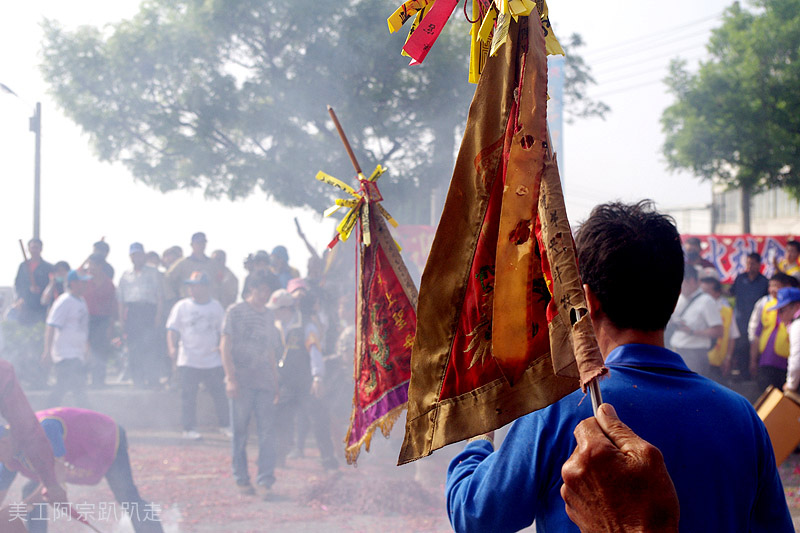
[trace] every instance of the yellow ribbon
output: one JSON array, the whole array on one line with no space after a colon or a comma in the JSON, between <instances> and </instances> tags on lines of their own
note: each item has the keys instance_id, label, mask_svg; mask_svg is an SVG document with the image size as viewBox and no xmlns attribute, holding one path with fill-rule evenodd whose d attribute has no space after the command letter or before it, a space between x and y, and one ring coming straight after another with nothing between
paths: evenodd
<instances>
[{"instance_id":1,"label":"yellow ribbon","mask_svg":"<svg viewBox=\"0 0 800 533\"><path fill-rule=\"evenodd\" d=\"M546 0L493 0L488 9L483 13L480 0L473 0L472 15L474 22L470 31L470 49L469 82L477 83L488 56L496 54L498 50L508 39L508 27L512 18L516 20L522 16L529 16L535 6L538 10L545 36L545 42L548 55L566 55L552 29L549 17L549 10ZM410 17L415 16L407 40L416 31L424 17L430 10L436 0L406 0L387 20L390 32L396 32Z\"/></svg>"},{"instance_id":2,"label":"yellow ribbon","mask_svg":"<svg viewBox=\"0 0 800 533\"><path fill-rule=\"evenodd\" d=\"M370 204L376 207L378 211L392 226L396 227L399 225L380 203L380 199L370 197L370 187L366 183L374 184L381 175L386 172L386 168L378 164L368 179L362 172L357 175L361 186L358 191L340 180L321 171L317 172L316 179L333 186L351 195L355 199L335 199L335 205L325 210L323 214L327 217L332 215L343 207L350 208L336 229L340 240L345 241L349 238L359 219L362 225L362 242L368 247L371 243L371 232L369 224L369 214ZM378 194L377 187L371 186Z\"/></svg>"},{"instance_id":3,"label":"yellow ribbon","mask_svg":"<svg viewBox=\"0 0 800 533\"><path fill-rule=\"evenodd\" d=\"M423 9L427 6L434 3L436 0L406 0L387 20L390 33L393 33L401 28L404 23L419 11Z\"/></svg>"}]
</instances>

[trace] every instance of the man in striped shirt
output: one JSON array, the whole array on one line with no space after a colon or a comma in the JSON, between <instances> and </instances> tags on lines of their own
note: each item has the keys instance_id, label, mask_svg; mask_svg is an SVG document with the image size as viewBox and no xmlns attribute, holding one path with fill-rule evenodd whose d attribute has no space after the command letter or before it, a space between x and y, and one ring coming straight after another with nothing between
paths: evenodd
<instances>
[{"instance_id":1,"label":"man in striped shirt","mask_svg":"<svg viewBox=\"0 0 800 533\"><path fill-rule=\"evenodd\" d=\"M265 306L272 293L278 286L278 279L270 273L263 272L252 275L245 301L228 307L223 324L220 348L225 376L226 391L230 399L232 430L232 454L233 474L241 494L254 494L247 468L246 446L249 421L251 417L255 418L259 450L257 484L264 498L268 498L274 480L275 457L273 424L278 394L277 360L280 356L281 340L271 312Z\"/></svg>"}]
</instances>

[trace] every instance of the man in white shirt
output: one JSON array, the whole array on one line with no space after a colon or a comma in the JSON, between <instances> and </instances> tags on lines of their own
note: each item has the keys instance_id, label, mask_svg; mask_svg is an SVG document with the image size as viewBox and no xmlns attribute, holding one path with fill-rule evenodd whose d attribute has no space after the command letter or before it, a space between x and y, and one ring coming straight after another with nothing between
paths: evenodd
<instances>
[{"instance_id":1,"label":"man in white shirt","mask_svg":"<svg viewBox=\"0 0 800 533\"><path fill-rule=\"evenodd\" d=\"M790 346L790 353L788 359L787 378L782 390L786 391L790 390L796 392L800 383L800 319L800 289L792 287L779 289L777 296L777 303L775 307L778 311L779 318L783 323L788 325L788 331Z\"/></svg>"},{"instance_id":2,"label":"man in white shirt","mask_svg":"<svg viewBox=\"0 0 800 533\"><path fill-rule=\"evenodd\" d=\"M708 377L710 372L708 353L714 341L723 335L722 319L717 305L711 296L703 292L700 286L696 269L690 265L686 265L684 271L684 277L679 298L674 312L671 319L676 329L670 341L673 350L680 354L688 367L694 372Z\"/></svg>"},{"instance_id":3,"label":"man in white shirt","mask_svg":"<svg viewBox=\"0 0 800 533\"><path fill-rule=\"evenodd\" d=\"M53 362L56 376L56 383L48 399L48 406L60 406L66 393L71 391L78 406L87 407L88 403L86 395L86 365L88 354L89 317L88 308L83 298L83 294L86 288L86 281L91 278L80 274L75 270L70 270L67 276L67 292L63 294L55 301L48 314L46 321L44 348L41 359L43 363Z\"/></svg>"},{"instance_id":4,"label":"man in white shirt","mask_svg":"<svg viewBox=\"0 0 800 533\"><path fill-rule=\"evenodd\" d=\"M718 338L708 353L711 377L716 381L722 383L724 378L730 371L732 363L734 346L736 341L741 335L733 315L733 309L722 294L722 285L717 277L706 277L700 279L700 285L703 291L713 298L718 307L723 324L723 335Z\"/></svg>"},{"instance_id":5,"label":"man in white shirt","mask_svg":"<svg viewBox=\"0 0 800 533\"><path fill-rule=\"evenodd\" d=\"M130 257L133 268L123 273L118 284L118 296L120 325L125 333L128 352L128 364L135 386L159 386L159 356L163 356L163 349L159 350L158 342L160 330L163 326L164 286L163 274L153 267L146 264L146 257L143 245L137 242L130 245Z\"/></svg>"},{"instance_id":6,"label":"man in white shirt","mask_svg":"<svg viewBox=\"0 0 800 533\"><path fill-rule=\"evenodd\" d=\"M166 324L169 354L177 368L178 379L181 387L183 437L194 441L203 437L196 431L196 399L199 385L202 381L213 399L222 434L230 435L229 422L229 408L224 385L224 372L219 348L224 311L220 303L210 297L210 281L206 273L196 271L184 282L187 286L190 296L178 301L173 307Z\"/></svg>"}]
</instances>

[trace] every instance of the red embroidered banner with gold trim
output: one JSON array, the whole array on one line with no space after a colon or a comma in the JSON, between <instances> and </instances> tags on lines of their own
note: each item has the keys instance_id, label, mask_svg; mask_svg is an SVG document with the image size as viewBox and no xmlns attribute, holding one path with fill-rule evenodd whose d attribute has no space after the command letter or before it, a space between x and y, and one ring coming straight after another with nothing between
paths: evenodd
<instances>
[{"instance_id":1,"label":"red embroidered banner with gold trim","mask_svg":"<svg viewBox=\"0 0 800 533\"><path fill-rule=\"evenodd\" d=\"M411 351L416 327L416 305L417 293L399 253L398 249L383 220L371 211L370 218L372 241L370 246L361 245L357 310L355 369L355 389L351 422L346 439L346 454L348 463L355 463L363 443L368 452L373 433L378 427L387 438L395 421L407 406Z\"/></svg>"},{"instance_id":2,"label":"red embroidered banner with gold trim","mask_svg":"<svg viewBox=\"0 0 800 533\"><path fill-rule=\"evenodd\" d=\"M416 325L417 290L400 255L399 250L386 225L386 221L398 225L380 203L383 199L376 182L386 169L378 165L370 177L365 177L358 168L359 190L331 176L319 171L316 178L340 189L350 195L351 199L337 200L334 207L326 211L327 216L344 207L350 209L337 227L337 236L329 246L334 246L340 240L346 240L356 228L359 252L356 323L356 344L354 360L354 394L350 425L345 440L345 452L348 463L355 463L363 445L369 451L372 436L377 428L387 437L400 414L407 405L411 353Z\"/></svg>"}]
</instances>

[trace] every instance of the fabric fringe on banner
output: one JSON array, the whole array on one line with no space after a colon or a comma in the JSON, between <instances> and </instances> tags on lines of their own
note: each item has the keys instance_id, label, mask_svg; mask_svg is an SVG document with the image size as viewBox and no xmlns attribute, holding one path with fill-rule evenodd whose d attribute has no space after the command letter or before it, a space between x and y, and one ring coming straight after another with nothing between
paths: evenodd
<instances>
[{"instance_id":1,"label":"fabric fringe on banner","mask_svg":"<svg viewBox=\"0 0 800 533\"><path fill-rule=\"evenodd\" d=\"M540 19L533 14L510 21L504 47L487 61L474 97L443 213L422 279L416 336L413 350L407 426L398 464L414 461L445 445L501 427L519 417L547 406L606 372L588 315L575 259L574 245L563 202L557 167L549 149L546 122L546 38Z\"/></svg>"},{"instance_id":2,"label":"fabric fringe on banner","mask_svg":"<svg viewBox=\"0 0 800 533\"><path fill-rule=\"evenodd\" d=\"M389 232L386 221L397 224L378 202L383 199L375 183L384 170L379 165L369 179L359 174L360 190L356 190L333 177L321 172L316 177L352 195L353 200L337 201L336 207L325 214L331 214L340 207L351 208L338 226L338 239L347 240L355 228L358 236L359 258L356 303L356 345L354 361L354 397L350 423L345 440L345 455L349 465L356 462L363 445L368 452L374 432L379 429L386 438L407 405L411 350L416 326L417 291L400 255L398 246Z\"/></svg>"}]
</instances>

